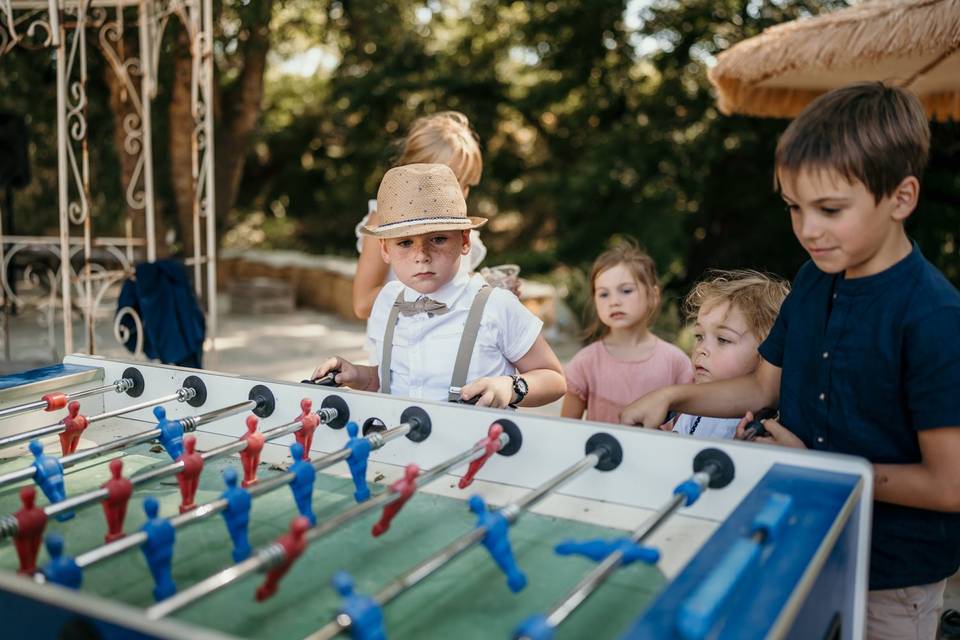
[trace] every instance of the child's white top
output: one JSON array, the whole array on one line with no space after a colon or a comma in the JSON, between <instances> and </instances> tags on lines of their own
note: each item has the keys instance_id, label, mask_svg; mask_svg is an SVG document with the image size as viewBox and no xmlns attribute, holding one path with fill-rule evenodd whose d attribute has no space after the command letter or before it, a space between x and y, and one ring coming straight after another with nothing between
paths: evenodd
<instances>
[{"instance_id":1,"label":"child's white top","mask_svg":"<svg viewBox=\"0 0 960 640\"><path fill-rule=\"evenodd\" d=\"M391 360L391 394L446 402L461 337L473 299L485 282L478 273L471 276L461 272L450 282L428 297L449 306L449 312L431 317L424 313L411 316L398 315ZM540 334L543 323L509 291L495 287L487 301L467 377L467 383L482 377L514 374L516 370L513 364L527 354ZM396 280L385 284L375 301L367 326L367 348L372 366L378 366L381 360L386 324L390 309L402 289L405 301L414 301L422 295Z\"/></svg>"},{"instance_id":2,"label":"child's white top","mask_svg":"<svg viewBox=\"0 0 960 640\"><path fill-rule=\"evenodd\" d=\"M677 419L673 428L673 432L683 435L692 435L696 437L734 439L737 425L741 421L735 418L731 419L695 416L687 414L681 414Z\"/></svg>"},{"instance_id":3,"label":"child's white top","mask_svg":"<svg viewBox=\"0 0 960 640\"><path fill-rule=\"evenodd\" d=\"M460 273L467 274L476 271L485 258L487 253L487 249L481 240L478 229L472 229L470 233L471 245L469 254L460 262ZM361 229L368 224L369 218L372 213L376 212L377 206L377 200L368 200L368 212L355 227L355 234L357 238L356 246L358 254L362 252L363 240L364 236L361 233ZM397 280L395 274L391 267L388 272L386 281L388 282Z\"/></svg>"}]
</instances>

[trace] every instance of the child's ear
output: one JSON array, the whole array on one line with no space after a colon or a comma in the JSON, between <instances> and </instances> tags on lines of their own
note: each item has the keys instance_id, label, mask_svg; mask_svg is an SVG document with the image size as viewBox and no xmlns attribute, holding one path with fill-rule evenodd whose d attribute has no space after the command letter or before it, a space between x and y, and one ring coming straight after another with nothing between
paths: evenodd
<instances>
[{"instance_id":1,"label":"child's ear","mask_svg":"<svg viewBox=\"0 0 960 640\"><path fill-rule=\"evenodd\" d=\"M893 219L899 222L903 222L909 217L916 207L918 202L920 189L919 180L914 176L907 176L896 188L890 197L893 202L893 208L891 212Z\"/></svg>"},{"instance_id":2,"label":"child's ear","mask_svg":"<svg viewBox=\"0 0 960 640\"><path fill-rule=\"evenodd\" d=\"M388 264L390 263L390 258L386 248L387 246L387 240L381 237L379 240L381 256L384 262Z\"/></svg>"},{"instance_id":3,"label":"child's ear","mask_svg":"<svg viewBox=\"0 0 960 640\"><path fill-rule=\"evenodd\" d=\"M467 256L470 252L471 244L471 235L470 231L461 231L462 236L461 255Z\"/></svg>"}]
</instances>

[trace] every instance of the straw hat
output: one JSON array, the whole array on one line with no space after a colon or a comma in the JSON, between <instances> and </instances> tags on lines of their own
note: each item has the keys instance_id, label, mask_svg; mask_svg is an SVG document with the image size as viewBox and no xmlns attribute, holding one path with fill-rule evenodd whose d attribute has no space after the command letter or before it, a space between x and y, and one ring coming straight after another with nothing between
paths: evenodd
<instances>
[{"instance_id":1,"label":"straw hat","mask_svg":"<svg viewBox=\"0 0 960 640\"><path fill-rule=\"evenodd\" d=\"M377 210L381 223L377 226L365 225L360 233L380 238L392 238L416 235L439 231L466 230L482 227L488 220L484 218L467 216L466 205L460 184L450 168L442 164L410 164L390 169L383 177L377 195Z\"/></svg>"}]
</instances>

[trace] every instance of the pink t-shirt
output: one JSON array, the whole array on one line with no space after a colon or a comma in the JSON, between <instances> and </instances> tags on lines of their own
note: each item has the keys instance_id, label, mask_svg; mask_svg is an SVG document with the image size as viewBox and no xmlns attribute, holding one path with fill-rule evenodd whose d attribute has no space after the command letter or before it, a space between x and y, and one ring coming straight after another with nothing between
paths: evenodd
<instances>
[{"instance_id":1,"label":"pink t-shirt","mask_svg":"<svg viewBox=\"0 0 960 640\"><path fill-rule=\"evenodd\" d=\"M693 382L694 370L689 357L678 347L657 338L651 355L641 361L624 361L616 359L609 353L601 339L582 349L572 358L565 368L568 393L575 394L587 403L586 420L617 423L619 414L625 406L646 394L664 386Z\"/></svg>"}]
</instances>

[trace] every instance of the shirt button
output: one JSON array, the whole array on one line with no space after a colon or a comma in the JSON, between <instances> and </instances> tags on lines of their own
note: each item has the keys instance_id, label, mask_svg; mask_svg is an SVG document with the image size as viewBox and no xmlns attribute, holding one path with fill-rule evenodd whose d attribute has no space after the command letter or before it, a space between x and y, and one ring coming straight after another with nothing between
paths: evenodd
<instances>
[{"instance_id":1,"label":"shirt button","mask_svg":"<svg viewBox=\"0 0 960 640\"><path fill-rule=\"evenodd\" d=\"M819 398L821 401L825 401L826 397L826 394L822 392L819 394Z\"/></svg>"},{"instance_id":2,"label":"shirt button","mask_svg":"<svg viewBox=\"0 0 960 640\"><path fill-rule=\"evenodd\" d=\"M824 438L821 436L822 437L817 437L817 442L822 444L824 442Z\"/></svg>"},{"instance_id":3,"label":"shirt button","mask_svg":"<svg viewBox=\"0 0 960 640\"><path fill-rule=\"evenodd\" d=\"M833 299L836 299L837 297L837 293L833 293L833 296L832 294Z\"/></svg>"},{"instance_id":4,"label":"shirt button","mask_svg":"<svg viewBox=\"0 0 960 640\"><path fill-rule=\"evenodd\" d=\"M827 359L829 355L829 352L826 351L822 353L822 355L823 359Z\"/></svg>"}]
</instances>

